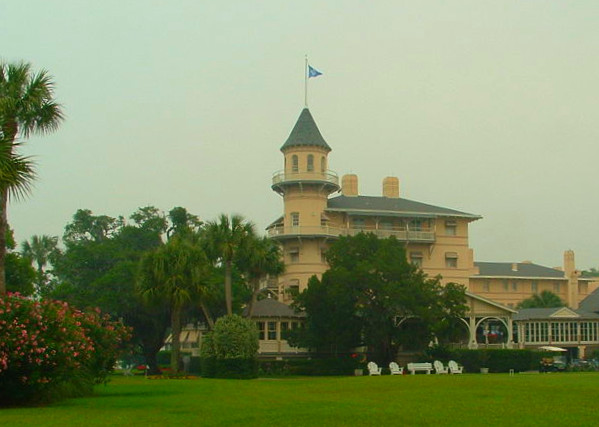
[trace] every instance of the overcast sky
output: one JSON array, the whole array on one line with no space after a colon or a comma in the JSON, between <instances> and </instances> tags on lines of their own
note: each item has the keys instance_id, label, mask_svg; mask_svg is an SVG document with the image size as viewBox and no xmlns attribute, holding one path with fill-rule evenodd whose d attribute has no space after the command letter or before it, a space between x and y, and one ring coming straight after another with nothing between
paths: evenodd
<instances>
[{"instance_id":1,"label":"overcast sky","mask_svg":"<svg viewBox=\"0 0 599 427\"><path fill-rule=\"evenodd\" d=\"M282 199L270 189L271 175L283 166L280 150L303 107L304 55L324 74L310 81L309 107L332 151L329 156L330 167L340 174L358 173L360 195L380 195L383 176L399 176L402 197L484 216L470 226L470 244L478 261L530 261L549 266L561 265L563 250L575 249L578 268L599 267L599 198L597 191L599 165L599 1L511 0L368 1L153 1L7 0L0 2L0 56L5 62L23 60L50 71L56 80L56 97L64 106L67 119L56 134L29 139L24 153L35 156L39 179L30 198L10 205L9 220L20 242L34 234L60 235L78 208L89 208L96 214L128 216L140 206L153 205L165 211L180 205L207 221L222 213L242 213L262 230L283 211Z\"/></svg>"}]
</instances>

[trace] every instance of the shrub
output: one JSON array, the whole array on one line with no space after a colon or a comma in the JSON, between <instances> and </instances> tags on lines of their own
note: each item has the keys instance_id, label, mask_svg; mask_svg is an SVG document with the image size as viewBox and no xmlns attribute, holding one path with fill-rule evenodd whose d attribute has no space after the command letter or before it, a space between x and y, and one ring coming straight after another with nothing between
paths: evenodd
<instances>
[{"instance_id":1,"label":"shrub","mask_svg":"<svg viewBox=\"0 0 599 427\"><path fill-rule=\"evenodd\" d=\"M7 405L18 403L40 402L63 397L77 396L91 392L93 385L105 381L119 354L119 346L130 337L128 330L119 323L110 321L107 315L102 316L99 312L83 312L73 309L66 303L55 301L33 301L16 294L11 294L0 297L0 404Z\"/></svg>"},{"instance_id":2,"label":"shrub","mask_svg":"<svg viewBox=\"0 0 599 427\"><path fill-rule=\"evenodd\" d=\"M508 372L511 368L516 372L538 369L541 357L544 355L536 351L525 349L520 350L504 349L489 350L485 349L473 350L466 350L460 349L451 351L451 358L464 366L466 372L478 372L481 367L488 367L490 372L500 373L501 372Z\"/></svg>"},{"instance_id":3,"label":"shrub","mask_svg":"<svg viewBox=\"0 0 599 427\"><path fill-rule=\"evenodd\" d=\"M365 369L365 363L351 357L328 358L300 359L280 361L259 361L259 367L260 375L269 376L303 375L310 376L331 376L354 375L355 369Z\"/></svg>"},{"instance_id":4,"label":"shrub","mask_svg":"<svg viewBox=\"0 0 599 427\"><path fill-rule=\"evenodd\" d=\"M202 363L202 376L207 377L230 378L256 378L258 373L257 355L258 347L258 333L253 322L236 315L228 315L218 319L214 326L214 330L204 338L201 351Z\"/></svg>"}]
</instances>

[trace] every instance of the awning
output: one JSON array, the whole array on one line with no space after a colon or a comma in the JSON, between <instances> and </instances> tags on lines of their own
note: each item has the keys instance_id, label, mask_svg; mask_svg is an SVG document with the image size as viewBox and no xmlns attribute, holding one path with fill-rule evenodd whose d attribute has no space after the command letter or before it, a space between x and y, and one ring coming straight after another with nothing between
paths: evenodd
<instances>
[{"instance_id":1,"label":"awning","mask_svg":"<svg viewBox=\"0 0 599 427\"><path fill-rule=\"evenodd\" d=\"M568 350L563 348L551 346L541 346L543 347L539 347L539 350L555 352L567 352Z\"/></svg>"}]
</instances>

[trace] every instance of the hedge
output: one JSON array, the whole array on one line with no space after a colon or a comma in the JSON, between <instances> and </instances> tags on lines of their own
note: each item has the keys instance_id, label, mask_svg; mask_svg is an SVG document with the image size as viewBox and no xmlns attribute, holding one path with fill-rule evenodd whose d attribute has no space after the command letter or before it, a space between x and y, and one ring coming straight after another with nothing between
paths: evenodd
<instances>
[{"instance_id":1,"label":"hedge","mask_svg":"<svg viewBox=\"0 0 599 427\"><path fill-rule=\"evenodd\" d=\"M260 376L284 376L288 375L311 376L333 376L354 375L355 369L364 369L366 365L354 359L344 358L316 358L312 359L299 359L280 361L259 361Z\"/></svg>"},{"instance_id":2,"label":"hedge","mask_svg":"<svg viewBox=\"0 0 599 427\"><path fill-rule=\"evenodd\" d=\"M433 348L428 351L424 357L430 361L439 360L445 363L449 360L454 360L464 366L464 371L470 373L479 372L481 368L485 367L489 368L489 372L496 373L508 372L513 369L515 372L519 372L538 369L542 357L547 357L546 353L528 349L478 349L474 350L468 349L459 349L449 350L445 348Z\"/></svg>"},{"instance_id":3,"label":"hedge","mask_svg":"<svg viewBox=\"0 0 599 427\"><path fill-rule=\"evenodd\" d=\"M220 359L218 358L203 358L201 361L201 372L203 377L210 378L252 379L258 377L258 361L254 358L247 359L239 358Z\"/></svg>"}]
</instances>

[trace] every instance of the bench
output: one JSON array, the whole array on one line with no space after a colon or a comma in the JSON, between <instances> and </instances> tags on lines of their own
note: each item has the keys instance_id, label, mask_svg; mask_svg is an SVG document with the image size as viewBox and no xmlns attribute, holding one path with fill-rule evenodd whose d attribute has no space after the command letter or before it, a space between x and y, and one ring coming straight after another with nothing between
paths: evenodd
<instances>
[{"instance_id":1,"label":"bench","mask_svg":"<svg viewBox=\"0 0 599 427\"><path fill-rule=\"evenodd\" d=\"M426 374L430 374L433 368L432 364L427 362L423 363L408 363L407 366L407 370L413 375L418 371L426 371Z\"/></svg>"}]
</instances>

